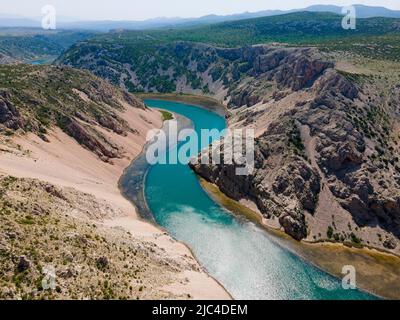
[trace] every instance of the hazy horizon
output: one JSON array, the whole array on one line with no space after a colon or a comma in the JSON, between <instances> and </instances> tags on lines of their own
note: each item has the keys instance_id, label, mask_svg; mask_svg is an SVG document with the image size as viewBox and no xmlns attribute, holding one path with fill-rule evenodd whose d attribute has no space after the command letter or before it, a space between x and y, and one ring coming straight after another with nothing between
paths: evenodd
<instances>
[{"instance_id":1,"label":"hazy horizon","mask_svg":"<svg viewBox=\"0 0 400 320\"><path fill-rule=\"evenodd\" d=\"M373 6L382 6L394 10L400 10L400 1L396 0L378 0L356 1L352 2L347 0L321 0L317 1L313 0L284 0L278 3L262 0L220 0L217 2L213 0L205 0L199 2L180 0L149 0L145 2L140 2L136 0L105 0L101 1L97 0L71 0L67 1L61 0L13 0L15 1L0 4L0 14L20 16L32 18L41 16L41 8L46 5L54 5L57 11L58 17L65 17L76 20L144 20L158 18L194 18L212 14L223 15L236 14L246 12L253 12L265 10L283 10L298 9L314 5L335 5L344 6L352 3Z\"/></svg>"}]
</instances>

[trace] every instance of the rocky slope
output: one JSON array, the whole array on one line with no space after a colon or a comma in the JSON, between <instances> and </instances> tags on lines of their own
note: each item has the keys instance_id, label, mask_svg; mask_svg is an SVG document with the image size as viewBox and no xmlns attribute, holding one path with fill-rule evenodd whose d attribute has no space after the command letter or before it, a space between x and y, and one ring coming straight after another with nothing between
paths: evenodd
<instances>
[{"instance_id":1,"label":"rocky slope","mask_svg":"<svg viewBox=\"0 0 400 320\"><path fill-rule=\"evenodd\" d=\"M298 240L307 239L311 241L329 240L369 245L398 252L398 240L400 236L400 176L398 122L398 86L394 86L385 94L376 79L336 71L332 63L325 61L322 55L311 49L265 49L254 58L241 58L252 65L248 81L240 83L238 88L228 92L228 105L239 110L231 121L234 126L255 127L258 133L256 141L256 171L251 175L242 177L235 174L236 165L197 165L193 168L203 177L219 186L222 191L237 200L245 198L254 202L266 218L279 221L279 225L289 234ZM262 93L257 92L261 85L270 87Z\"/></svg>"},{"instance_id":2,"label":"rocky slope","mask_svg":"<svg viewBox=\"0 0 400 320\"><path fill-rule=\"evenodd\" d=\"M149 241L144 240L122 229L105 227L101 222L104 217L121 214L116 209L90 195L69 188L63 189L48 183L29 179L19 179L8 176L0 176L0 299L189 299L190 295L172 292L166 288L175 282L182 281L179 276L182 271L201 271L195 261L191 258L174 259L162 248Z\"/></svg>"},{"instance_id":3,"label":"rocky slope","mask_svg":"<svg viewBox=\"0 0 400 320\"><path fill-rule=\"evenodd\" d=\"M290 70L279 69L273 70L286 56L285 52L291 52L290 48L286 50L280 49L276 50L263 46L244 47L233 49L220 48L203 44L196 44L184 42L174 42L165 44L150 44L142 50L139 46L126 47L132 51L132 60L125 60L125 50L116 50L122 45L118 44L91 44L82 43L78 44L59 58L58 63L89 70L95 74L131 91L158 92L177 92L213 95L222 99L232 96L230 106L235 107L254 102L268 92L274 79L282 86L293 87L294 90L300 89L314 79L307 78L291 80L293 83L285 83L285 73L290 73ZM301 69L303 60L302 53L311 51L309 49L298 50L296 55L291 56L291 59L301 58L301 60L296 66ZM269 71L267 81L261 81L256 77ZM317 70L323 71L325 64L313 66ZM297 70L297 72L307 72L307 70Z\"/></svg>"},{"instance_id":4,"label":"rocky slope","mask_svg":"<svg viewBox=\"0 0 400 320\"><path fill-rule=\"evenodd\" d=\"M129 105L134 108L145 109L144 105L126 92L115 88L108 83L88 73L65 67L15 65L17 66L0 66L0 133L11 135L21 132L23 133L32 132L38 135L45 141L48 130L55 126L61 128L65 133L74 138L77 142L97 155L104 161L123 157L124 151L107 139L97 127L111 131L122 136L135 132L135 128L130 127L127 123L118 113L124 110L124 104Z\"/></svg>"},{"instance_id":5,"label":"rocky slope","mask_svg":"<svg viewBox=\"0 0 400 320\"><path fill-rule=\"evenodd\" d=\"M49 60L53 60L72 45L77 42L85 40L96 34L94 32L82 31L45 30L38 28L4 28L0 27L0 64L20 63L35 60Z\"/></svg>"},{"instance_id":6,"label":"rocky slope","mask_svg":"<svg viewBox=\"0 0 400 320\"><path fill-rule=\"evenodd\" d=\"M0 53L0 65L5 64L10 64L15 63L18 61L16 60L10 56L6 54L2 53Z\"/></svg>"},{"instance_id":7,"label":"rocky slope","mask_svg":"<svg viewBox=\"0 0 400 320\"><path fill-rule=\"evenodd\" d=\"M118 187L118 182L124 170L141 151L145 143L148 130L161 127L162 121L160 112L147 108L133 96L86 72L65 67L16 65L0 67L0 299L195 299L230 299L229 294L213 279L205 273L185 246L173 240L166 233L139 219L134 206L123 197ZM54 273L55 287L47 288L50 280L49 272Z\"/></svg>"},{"instance_id":8,"label":"rocky slope","mask_svg":"<svg viewBox=\"0 0 400 320\"><path fill-rule=\"evenodd\" d=\"M167 92L171 91L211 95L227 105L231 112L230 123L232 127L253 127L257 130L256 149L256 171L250 176L235 176L235 165L194 166L194 170L208 180L218 185L222 191L237 200L245 199L253 201L270 223L281 227L297 240L322 241L327 240L367 245L399 252L400 223L399 118L399 87L395 85L398 75L390 82L380 74L339 71L335 66L335 60L313 48L290 48L257 46L229 49L200 44L177 42L152 46L152 55L138 54L133 61L123 63L112 44L97 46L78 45L65 55L62 62L90 70L121 86L135 90ZM151 68L143 68L149 61L153 62Z\"/></svg>"}]
</instances>

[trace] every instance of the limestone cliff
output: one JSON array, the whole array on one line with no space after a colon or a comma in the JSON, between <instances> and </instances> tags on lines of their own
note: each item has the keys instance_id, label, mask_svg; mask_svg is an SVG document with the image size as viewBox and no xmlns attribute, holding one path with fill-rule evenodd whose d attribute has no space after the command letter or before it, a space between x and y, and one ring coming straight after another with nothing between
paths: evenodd
<instances>
[{"instance_id":1,"label":"limestone cliff","mask_svg":"<svg viewBox=\"0 0 400 320\"><path fill-rule=\"evenodd\" d=\"M396 111L398 88L394 86L387 96L382 94L376 80L368 77L357 79L350 74L339 72L317 52L311 49L256 49L257 56L251 58L253 67L247 82L239 84L237 89L230 91L227 98L230 107L237 110L230 122L235 127L255 127L258 133L256 141L256 171L249 176L236 176L235 171L236 165L194 165L194 170L208 180L218 185L223 192L237 200L245 198L254 202L263 215L269 219L277 219L285 231L297 240L306 239L313 241L326 239L374 246L396 251L400 232L399 138L396 132L399 119ZM260 95L257 91L261 85L270 87Z\"/></svg>"}]
</instances>

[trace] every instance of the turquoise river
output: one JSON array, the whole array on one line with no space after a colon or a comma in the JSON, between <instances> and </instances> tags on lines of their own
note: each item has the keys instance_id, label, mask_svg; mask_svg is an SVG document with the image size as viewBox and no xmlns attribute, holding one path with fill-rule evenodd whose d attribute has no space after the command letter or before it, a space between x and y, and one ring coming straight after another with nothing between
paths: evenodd
<instances>
[{"instance_id":1,"label":"turquoise river","mask_svg":"<svg viewBox=\"0 0 400 320\"><path fill-rule=\"evenodd\" d=\"M235 299L271 299L275 300L286 299L374 299L372 295L356 290L344 290L339 280L313 266L282 246L277 238L247 219L233 215L211 199L201 186L196 176L186 164L158 164L150 167L145 182L145 197L156 222L167 230L176 239L188 245L198 260L212 276L220 282ZM151 107L163 109L179 114L191 120L197 133L202 129L224 129L226 125L225 119L217 114L195 106L180 103L157 100L147 100L146 104ZM183 142L175 147L180 148Z\"/></svg>"}]
</instances>

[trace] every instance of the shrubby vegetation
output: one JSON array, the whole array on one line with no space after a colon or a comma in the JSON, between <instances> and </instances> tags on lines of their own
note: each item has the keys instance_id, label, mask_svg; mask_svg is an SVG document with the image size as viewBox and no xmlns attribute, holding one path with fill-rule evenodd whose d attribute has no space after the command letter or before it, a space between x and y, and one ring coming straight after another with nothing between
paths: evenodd
<instances>
[{"instance_id":1,"label":"shrubby vegetation","mask_svg":"<svg viewBox=\"0 0 400 320\"><path fill-rule=\"evenodd\" d=\"M0 56L2 55L8 57L17 61L28 62L32 60L43 59L48 60L50 56L54 59L73 44L77 42L85 40L95 34L91 32L81 31L45 31L37 29L17 30L13 31L13 29L0 29Z\"/></svg>"},{"instance_id":2,"label":"shrubby vegetation","mask_svg":"<svg viewBox=\"0 0 400 320\"><path fill-rule=\"evenodd\" d=\"M219 47L238 47L268 43L292 46L315 46L324 51L346 51L362 55L366 57L400 61L400 41L399 19L381 18L357 19L357 30L344 30L341 25L342 16L329 13L314 13L304 12L283 15L186 28L178 28L165 30L119 31L99 35L86 41L76 44L61 57L58 62L89 70L117 85L124 84L125 88L132 92L156 92L167 93L180 91L177 85L179 81L200 93L208 94L209 89L201 79L201 73L211 66L209 73L214 81L221 79L225 87L229 87L232 81L238 81L252 66L247 63L237 63L233 56L219 57L211 52L205 53L199 48L193 51L191 46L182 43L203 43Z\"/></svg>"}]
</instances>

